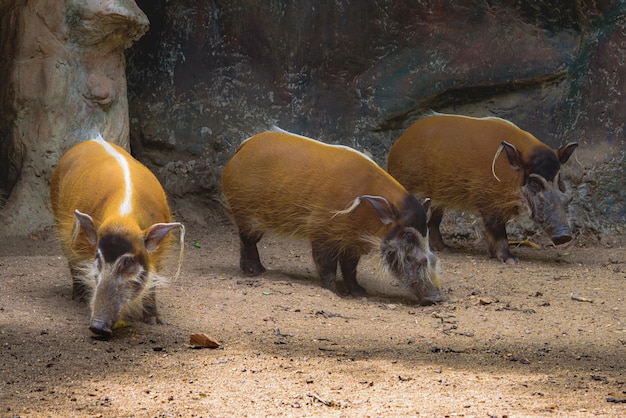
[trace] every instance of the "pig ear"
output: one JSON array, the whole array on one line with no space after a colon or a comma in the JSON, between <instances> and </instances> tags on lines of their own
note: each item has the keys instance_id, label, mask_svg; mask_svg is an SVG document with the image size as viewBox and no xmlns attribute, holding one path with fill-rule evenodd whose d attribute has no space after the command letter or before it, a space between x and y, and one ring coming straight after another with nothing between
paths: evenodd
<instances>
[{"instance_id":1,"label":"pig ear","mask_svg":"<svg viewBox=\"0 0 626 418\"><path fill-rule=\"evenodd\" d=\"M162 241L165 237L172 229L177 228L181 228L182 224L178 222L172 223L157 223L149 227L144 234L145 237L144 242L146 250L152 252L158 248Z\"/></svg>"},{"instance_id":2,"label":"pig ear","mask_svg":"<svg viewBox=\"0 0 626 418\"><path fill-rule=\"evenodd\" d=\"M399 218L398 211L396 207L384 198L380 196L363 195L356 198L348 208L340 211L336 211L332 216L333 218L339 215L348 214L357 208L363 200L368 201L374 208L383 224L387 225L395 221Z\"/></svg>"},{"instance_id":3,"label":"pig ear","mask_svg":"<svg viewBox=\"0 0 626 418\"><path fill-rule=\"evenodd\" d=\"M515 147L515 146L505 141L501 142L501 146L505 151L507 155L509 162L511 166L514 170L520 170L523 166L523 157Z\"/></svg>"},{"instance_id":4,"label":"pig ear","mask_svg":"<svg viewBox=\"0 0 626 418\"><path fill-rule=\"evenodd\" d=\"M557 150L556 151L560 164L562 164L566 163L578 145L577 143L570 143L562 147Z\"/></svg>"},{"instance_id":5,"label":"pig ear","mask_svg":"<svg viewBox=\"0 0 626 418\"><path fill-rule=\"evenodd\" d=\"M504 148L508 159L511 166L514 170L520 170L523 166L523 159L521 155L515 147L515 146L505 141L502 141L497 150L493 158L491 168L492 174L497 181L500 182L500 178L496 175L495 168L496 161Z\"/></svg>"},{"instance_id":6,"label":"pig ear","mask_svg":"<svg viewBox=\"0 0 626 418\"><path fill-rule=\"evenodd\" d=\"M426 218L427 222L430 221L431 215L432 215L431 204L431 199L429 198L425 198L422 203L423 206L425 211L426 211Z\"/></svg>"},{"instance_id":7,"label":"pig ear","mask_svg":"<svg viewBox=\"0 0 626 418\"><path fill-rule=\"evenodd\" d=\"M77 223L82 229L91 245L95 245L97 241L97 231L93 220L91 216L76 210L74 211ZM76 229L73 235L77 235L78 231Z\"/></svg>"},{"instance_id":8,"label":"pig ear","mask_svg":"<svg viewBox=\"0 0 626 418\"><path fill-rule=\"evenodd\" d=\"M398 211L396 207L384 198L379 196L373 196L365 195L360 197L360 199L366 200L373 206L377 213L381 221L385 225L387 225L398 220Z\"/></svg>"}]
</instances>

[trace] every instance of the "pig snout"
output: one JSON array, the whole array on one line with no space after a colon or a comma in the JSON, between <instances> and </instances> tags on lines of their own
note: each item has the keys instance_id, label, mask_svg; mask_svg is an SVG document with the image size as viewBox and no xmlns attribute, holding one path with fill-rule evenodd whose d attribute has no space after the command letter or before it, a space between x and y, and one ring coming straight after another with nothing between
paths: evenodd
<instances>
[{"instance_id":1,"label":"pig snout","mask_svg":"<svg viewBox=\"0 0 626 418\"><path fill-rule=\"evenodd\" d=\"M423 253L423 257L417 257L417 263L419 266L417 277L414 276L411 283L414 295L417 297L420 305L425 306L436 304L444 301L445 300L440 291L438 284L438 262L437 257L431 252Z\"/></svg>"},{"instance_id":2,"label":"pig snout","mask_svg":"<svg viewBox=\"0 0 626 418\"><path fill-rule=\"evenodd\" d=\"M101 337L107 338L111 337L112 333L112 325L113 325L111 321L106 320L99 318L101 319L92 319L89 326L90 331L97 335Z\"/></svg>"},{"instance_id":3,"label":"pig snout","mask_svg":"<svg viewBox=\"0 0 626 418\"><path fill-rule=\"evenodd\" d=\"M569 243L573 238L569 227L562 227L556 232L552 234L551 238L552 242L556 245L561 245Z\"/></svg>"},{"instance_id":4,"label":"pig snout","mask_svg":"<svg viewBox=\"0 0 626 418\"><path fill-rule=\"evenodd\" d=\"M565 210L561 208L557 208L549 214L546 214L546 220L543 225L545 230L549 233L550 238L555 245L561 245L569 243L573 238Z\"/></svg>"},{"instance_id":5,"label":"pig snout","mask_svg":"<svg viewBox=\"0 0 626 418\"><path fill-rule=\"evenodd\" d=\"M540 176L535 174L531 174L529 183L522 188L532 213L532 217L539 223L548 234L555 245L562 245L572 241L573 237L571 231L568 220L567 211L567 207L572 198L560 191L555 183L550 183Z\"/></svg>"},{"instance_id":6,"label":"pig snout","mask_svg":"<svg viewBox=\"0 0 626 418\"><path fill-rule=\"evenodd\" d=\"M433 290L421 294L419 301L420 305L425 306L433 305L444 301L444 298L438 289L433 289Z\"/></svg>"}]
</instances>

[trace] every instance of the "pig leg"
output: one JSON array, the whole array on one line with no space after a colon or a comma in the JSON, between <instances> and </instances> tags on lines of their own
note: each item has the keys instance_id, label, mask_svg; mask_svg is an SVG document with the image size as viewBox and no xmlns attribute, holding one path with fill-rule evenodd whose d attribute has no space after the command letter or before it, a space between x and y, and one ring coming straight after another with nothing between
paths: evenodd
<instances>
[{"instance_id":1,"label":"pig leg","mask_svg":"<svg viewBox=\"0 0 626 418\"><path fill-rule=\"evenodd\" d=\"M156 300L156 293L153 288L145 297L143 303L143 314L142 321L150 325L163 324L168 324L160 316L157 311Z\"/></svg>"},{"instance_id":2,"label":"pig leg","mask_svg":"<svg viewBox=\"0 0 626 418\"><path fill-rule=\"evenodd\" d=\"M263 235L262 233L246 233L241 231L239 232L240 240L240 267L244 274L251 276L258 276L266 271L265 267L261 264L259 255L257 245Z\"/></svg>"},{"instance_id":3,"label":"pig leg","mask_svg":"<svg viewBox=\"0 0 626 418\"><path fill-rule=\"evenodd\" d=\"M430 218L428 222L429 234L429 241L431 250L438 251L443 250L451 248L443 242L442 236L440 230L440 226L444 213L444 209L441 207L437 207L433 206L431 210L431 214Z\"/></svg>"},{"instance_id":4,"label":"pig leg","mask_svg":"<svg viewBox=\"0 0 626 418\"><path fill-rule=\"evenodd\" d=\"M357 266L360 258L360 254L348 253L343 253L339 259L339 263L343 277L344 284L346 287L348 293L355 297L360 297L368 295L365 289L357 283L356 274L357 276Z\"/></svg>"},{"instance_id":5,"label":"pig leg","mask_svg":"<svg viewBox=\"0 0 626 418\"><path fill-rule=\"evenodd\" d=\"M77 299L81 302L87 302L87 298L89 291L88 287L82 279L84 272L77 268L71 263L69 265L70 271L72 278L72 298Z\"/></svg>"},{"instance_id":6,"label":"pig leg","mask_svg":"<svg viewBox=\"0 0 626 418\"><path fill-rule=\"evenodd\" d=\"M506 232L505 223L502 216L498 214L488 213L481 213L485 228L487 241L491 257L499 259L499 260L508 264L514 264L518 262L517 257L513 256L509 250L508 245L508 240Z\"/></svg>"},{"instance_id":7,"label":"pig leg","mask_svg":"<svg viewBox=\"0 0 626 418\"><path fill-rule=\"evenodd\" d=\"M338 259L334 251L328 249L328 245L323 242L317 241L312 241L312 255L319 275L321 279L322 288L323 287L330 290L337 294L341 294L338 290L336 284L336 278Z\"/></svg>"}]
</instances>

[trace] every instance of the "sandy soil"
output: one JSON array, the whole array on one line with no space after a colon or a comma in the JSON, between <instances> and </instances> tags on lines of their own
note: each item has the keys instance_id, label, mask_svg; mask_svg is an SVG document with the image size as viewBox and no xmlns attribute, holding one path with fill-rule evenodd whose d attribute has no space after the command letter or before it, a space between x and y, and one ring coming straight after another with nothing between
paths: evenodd
<instances>
[{"instance_id":1,"label":"sandy soil","mask_svg":"<svg viewBox=\"0 0 626 418\"><path fill-rule=\"evenodd\" d=\"M360 265L360 280L378 296L345 300L319 287L307 245L272 237L262 241L261 256L269 272L257 279L244 278L239 272L235 229L226 223L208 228L188 228L186 257L182 276L159 292L159 308L170 324L153 326L133 322L117 331L109 341L94 339L87 327L88 307L71 299L71 279L57 242L43 235L29 238L3 237L0 242L0 416L204 417L273 416L389 417L394 416L626 416L626 252L623 239L580 240L568 249L515 249L522 262L512 267L487 258L484 244L452 242L463 250L440 254L444 292L450 301L435 307L414 306L393 283L377 281L373 260ZM209 333L222 344L219 349L193 349L188 347L190 333Z\"/></svg>"}]
</instances>

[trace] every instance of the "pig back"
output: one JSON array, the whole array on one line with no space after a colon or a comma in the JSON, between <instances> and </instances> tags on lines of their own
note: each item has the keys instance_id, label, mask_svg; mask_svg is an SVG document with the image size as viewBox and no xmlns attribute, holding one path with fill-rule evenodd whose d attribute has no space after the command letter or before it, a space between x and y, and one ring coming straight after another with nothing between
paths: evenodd
<instances>
[{"instance_id":1,"label":"pig back","mask_svg":"<svg viewBox=\"0 0 626 418\"><path fill-rule=\"evenodd\" d=\"M164 191L155 176L144 166L133 158L123 149L113 144L108 143L117 155L126 161L128 169L126 177L120 162L103 145L103 141L89 140L72 147L61 159L51 179L51 204L56 222L65 247L71 246L75 220L74 211L78 210L91 216L98 225L106 224L108 229L113 230L117 229L134 230L133 234L139 235L142 230L157 222L170 222L171 218ZM85 258L93 256L94 247L79 233L72 248L79 253L73 257Z\"/></svg>"},{"instance_id":2,"label":"pig back","mask_svg":"<svg viewBox=\"0 0 626 418\"><path fill-rule=\"evenodd\" d=\"M505 153L501 153L496 162L492 173L492 162L502 141L510 142L524 155L533 147L546 146L531 135L507 121L497 118L475 118L451 115L435 115L421 119L408 128L391 148L387 164L389 173L412 193L417 193L432 199L434 205L449 207L460 210L488 210L492 208L510 215L514 214L519 203L519 191L523 184L523 170L516 170L512 168Z\"/></svg>"},{"instance_id":3,"label":"pig back","mask_svg":"<svg viewBox=\"0 0 626 418\"><path fill-rule=\"evenodd\" d=\"M363 246L362 252L368 251L362 241L362 235L380 235L384 233L383 225L371 205L361 205L353 212L347 215L334 216L337 212L348 208L356 197L363 195L380 195L397 206L407 193L401 185L363 154L346 147L329 145L307 138L280 132L266 132L247 139L223 170L223 191L236 223L241 230L266 230L307 239L321 239L336 241L342 245Z\"/></svg>"}]
</instances>

